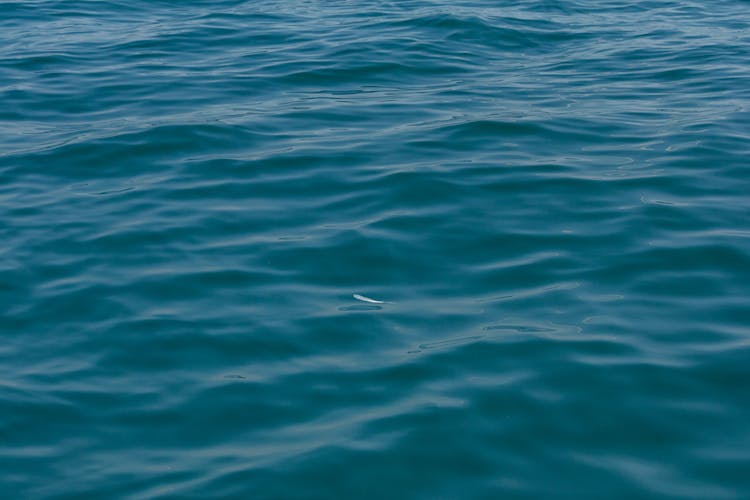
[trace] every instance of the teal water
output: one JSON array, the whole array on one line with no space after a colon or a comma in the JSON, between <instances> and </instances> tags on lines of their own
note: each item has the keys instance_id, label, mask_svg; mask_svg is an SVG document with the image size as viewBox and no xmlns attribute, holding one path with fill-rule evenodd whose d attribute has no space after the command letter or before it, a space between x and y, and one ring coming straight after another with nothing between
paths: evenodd
<instances>
[{"instance_id":1,"label":"teal water","mask_svg":"<svg viewBox=\"0 0 750 500\"><path fill-rule=\"evenodd\" d=\"M662 498L737 499L750 497L750 42L750 3L741 0L377 1L23 1L0 3L0 498Z\"/></svg>"}]
</instances>

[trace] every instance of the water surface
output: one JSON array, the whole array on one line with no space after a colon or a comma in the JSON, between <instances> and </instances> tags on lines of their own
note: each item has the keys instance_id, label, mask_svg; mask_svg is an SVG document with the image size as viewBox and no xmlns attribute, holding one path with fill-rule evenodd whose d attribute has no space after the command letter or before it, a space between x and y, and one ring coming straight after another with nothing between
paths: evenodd
<instances>
[{"instance_id":1,"label":"water surface","mask_svg":"<svg viewBox=\"0 0 750 500\"><path fill-rule=\"evenodd\" d=\"M80 1L0 1L0 490L5 498L537 498L544 497L732 499L750 496L750 175L750 17L747 1L596 0L488 1Z\"/></svg>"}]
</instances>

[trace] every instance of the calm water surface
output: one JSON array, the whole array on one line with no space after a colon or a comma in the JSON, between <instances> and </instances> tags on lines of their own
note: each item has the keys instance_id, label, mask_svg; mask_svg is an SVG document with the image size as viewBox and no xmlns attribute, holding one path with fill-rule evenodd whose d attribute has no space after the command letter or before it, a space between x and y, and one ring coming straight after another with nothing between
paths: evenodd
<instances>
[{"instance_id":1,"label":"calm water surface","mask_svg":"<svg viewBox=\"0 0 750 500\"><path fill-rule=\"evenodd\" d=\"M0 1L0 490L2 498L538 498L542 497L739 499L750 497L750 6L746 0L334 1L24 1Z\"/></svg>"}]
</instances>

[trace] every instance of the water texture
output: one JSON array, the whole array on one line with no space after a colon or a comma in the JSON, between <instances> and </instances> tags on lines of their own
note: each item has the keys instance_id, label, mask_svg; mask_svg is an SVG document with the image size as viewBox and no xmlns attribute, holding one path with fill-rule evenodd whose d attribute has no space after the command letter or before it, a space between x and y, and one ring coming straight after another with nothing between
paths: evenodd
<instances>
[{"instance_id":1,"label":"water texture","mask_svg":"<svg viewBox=\"0 0 750 500\"><path fill-rule=\"evenodd\" d=\"M737 499L750 497L750 6L745 0L335 1L25 1L0 1L0 497L7 498L666 498Z\"/></svg>"}]
</instances>

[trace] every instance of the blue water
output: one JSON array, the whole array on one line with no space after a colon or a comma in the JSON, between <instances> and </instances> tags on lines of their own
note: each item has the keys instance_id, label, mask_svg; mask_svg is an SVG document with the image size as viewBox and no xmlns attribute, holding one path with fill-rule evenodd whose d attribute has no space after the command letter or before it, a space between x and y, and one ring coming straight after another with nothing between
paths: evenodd
<instances>
[{"instance_id":1,"label":"blue water","mask_svg":"<svg viewBox=\"0 0 750 500\"><path fill-rule=\"evenodd\" d=\"M750 499L750 4L746 0L334 1L81 1L25 0L0 3L0 498L25 498L659 498Z\"/></svg>"}]
</instances>

